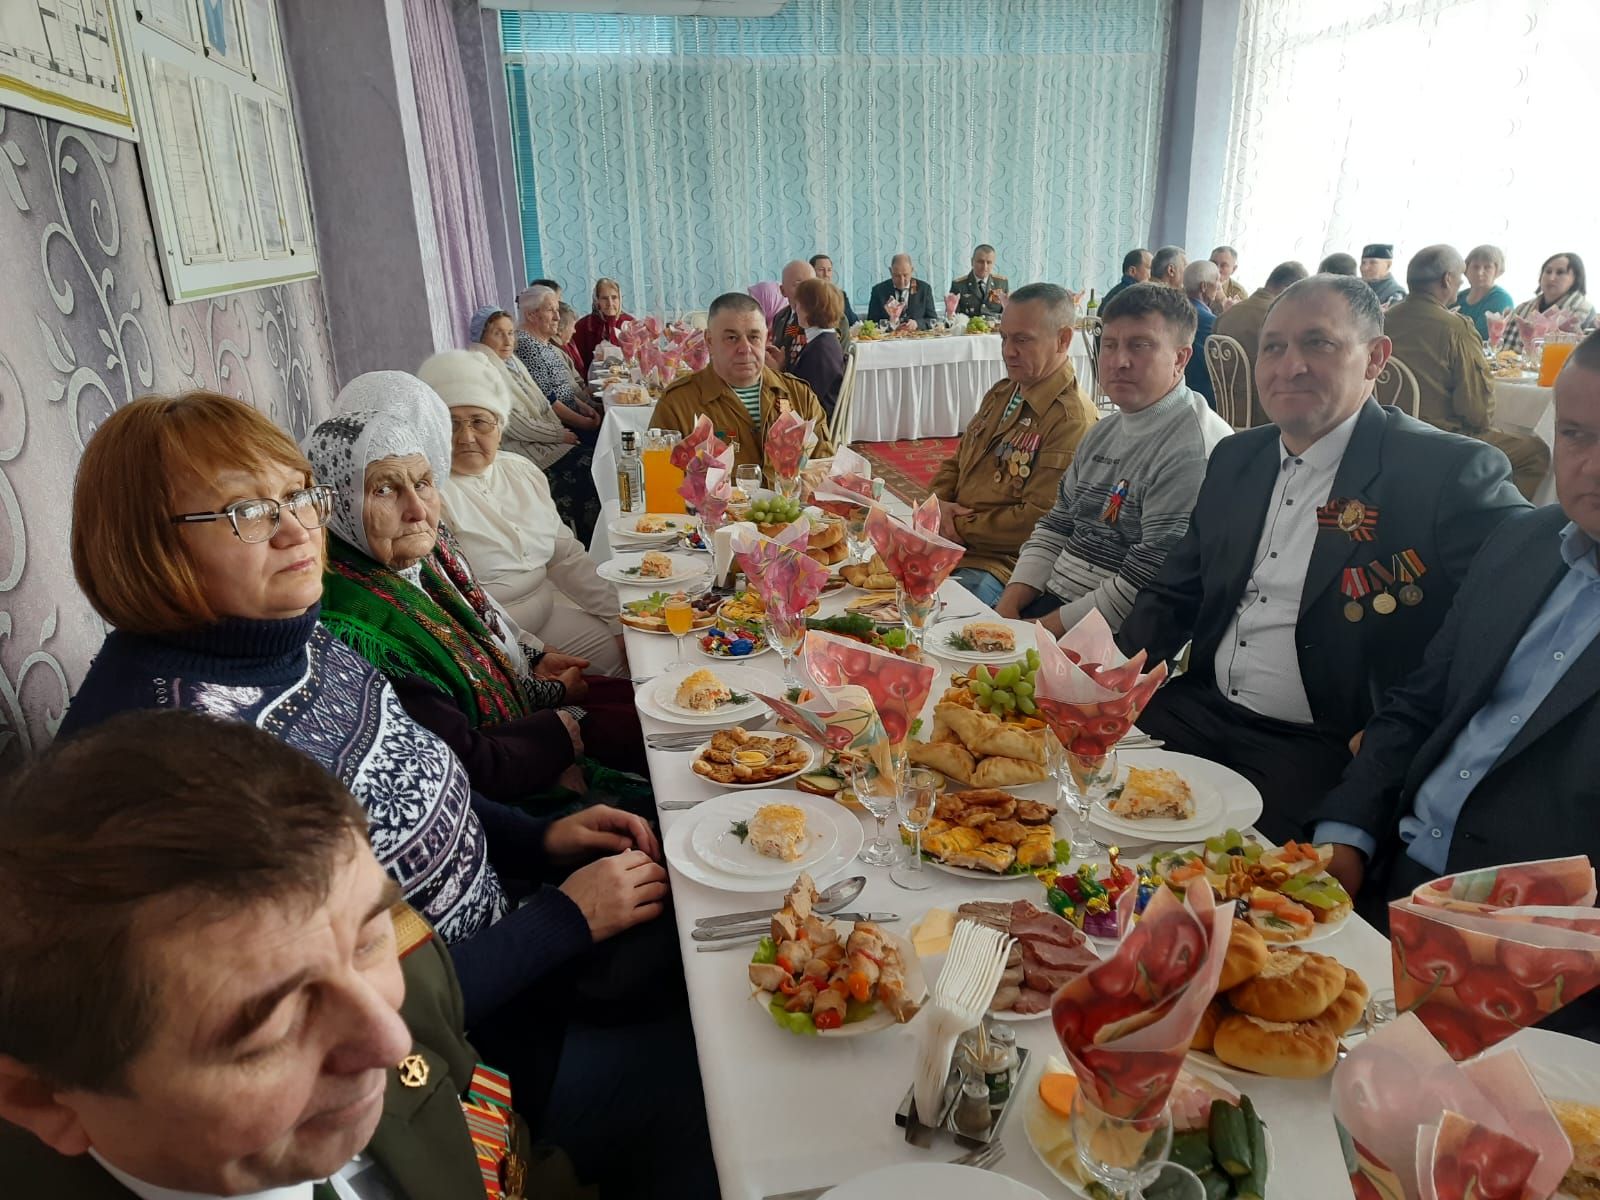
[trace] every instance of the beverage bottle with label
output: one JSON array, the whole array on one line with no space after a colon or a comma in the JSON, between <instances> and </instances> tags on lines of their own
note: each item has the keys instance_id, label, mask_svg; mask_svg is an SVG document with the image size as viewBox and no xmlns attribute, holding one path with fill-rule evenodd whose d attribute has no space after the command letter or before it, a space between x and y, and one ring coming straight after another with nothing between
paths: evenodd
<instances>
[{"instance_id":1,"label":"beverage bottle with label","mask_svg":"<svg viewBox=\"0 0 1600 1200\"><path fill-rule=\"evenodd\" d=\"M1097 315L1098 309L1098 303L1095 290L1092 286L1089 290L1089 295L1087 305L1087 314L1091 316Z\"/></svg>"},{"instance_id":2,"label":"beverage bottle with label","mask_svg":"<svg viewBox=\"0 0 1600 1200\"><path fill-rule=\"evenodd\" d=\"M617 480L621 511L625 513L646 512L643 466L640 453L636 446L636 434L632 431L623 431L622 436L622 451L617 463Z\"/></svg>"}]
</instances>

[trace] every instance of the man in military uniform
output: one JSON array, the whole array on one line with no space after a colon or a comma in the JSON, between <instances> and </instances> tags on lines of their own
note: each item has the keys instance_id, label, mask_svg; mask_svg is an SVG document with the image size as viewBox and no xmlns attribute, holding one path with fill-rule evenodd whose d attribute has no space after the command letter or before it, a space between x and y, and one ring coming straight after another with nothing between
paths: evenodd
<instances>
[{"instance_id":1,"label":"man in military uniform","mask_svg":"<svg viewBox=\"0 0 1600 1200\"><path fill-rule=\"evenodd\" d=\"M745 293L725 293L713 301L709 309L706 339L710 357L708 367L673 382L665 389L652 417L653 427L689 433L702 413L708 416L722 441L739 443L734 465L761 465L763 461L763 434L783 411L794 411L800 418L813 420L818 442L812 457L822 457L833 453L826 415L810 386L794 376L773 370L764 363L768 329L759 304Z\"/></svg>"},{"instance_id":2,"label":"man in military uniform","mask_svg":"<svg viewBox=\"0 0 1600 1200\"><path fill-rule=\"evenodd\" d=\"M955 578L991 606L999 599L1021 548L1041 516L1051 509L1061 476L1071 462L1080 440L1096 419L1096 410L1079 386L1069 359L1075 313L1068 291L1053 284L1031 284L1017 290L1009 300L1000 336L1008 376L988 391L953 457L946 460L933 480L932 491L941 501L941 534L968 547Z\"/></svg>"},{"instance_id":3,"label":"man in military uniform","mask_svg":"<svg viewBox=\"0 0 1600 1200\"><path fill-rule=\"evenodd\" d=\"M1426 246L1411 259L1407 268L1408 297L1385 312L1385 332L1393 345L1393 355L1411 369L1419 384L1420 418L1441 429L1461 433L1500 448L1512 464L1512 483L1530 501L1543 481L1550 465L1550 450L1538 436L1506 432L1493 428L1494 403L1493 382L1477 331L1470 318L1448 310L1460 288L1465 268L1461 254L1449 244Z\"/></svg>"},{"instance_id":4,"label":"man in military uniform","mask_svg":"<svg viewBox=\"0 0 1600 1200\"><path fill-rule=\"evenodd\" d=\"M951 282L950 291L959 297L957 311L970 317L977 316L989 317L1000 314L1009 286L1007 278L993 273L997 252L990 244L979 244L971 255L971 271Z\"/></svg>"},{"instance_id":5,"label":"man in military uniform","mask_svg":"<svg viewBox=\"0 0 1600 1200\"><path fill-rule=\"evenodd\" d=\"M1391 275L1393 255L1393 244L1369 244L1363 248L1359 269L1360 277L1367 283L1377 297L1381 306L1386 308L1404 299L1407 293Z\"/></svg>"},{"instance_id":6,"label":"man in military uniform","mask_svg":"<svg viewBox=\"0 0 1600 1200\"><path fill-rule=\"evenodd\" d=\"M1221 287L1221 299L1217 310L1219 315L1234 304L1246 299L1248 292L1234 276L1238 261L1237 251L1231 245L1220 245L1211 252L1209 259L1217 268Z\"/></svg>"},{"instance_id":7,"label":"man in military uniform","mask_svg":"<svg viewBox=\"0 0 1600 1200\"><path fill-rule=\"evenodd\" d=\"M1243 348L1245 357L1252 367L1251 427L1268 423L1260 402L1260 395L1254 372L1260 331L1275 298L1293 284L1307 277L1306 269L1297 261L1288 261L1275 267L1262 287L1218 316L1212 333L1236 339Z\"/></svg>"}]
</instances>

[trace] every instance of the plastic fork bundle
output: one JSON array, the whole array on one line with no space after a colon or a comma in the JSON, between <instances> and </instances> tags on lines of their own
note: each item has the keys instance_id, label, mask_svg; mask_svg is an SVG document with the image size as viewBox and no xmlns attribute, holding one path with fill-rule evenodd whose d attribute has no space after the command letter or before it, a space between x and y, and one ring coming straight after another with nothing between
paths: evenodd
<instances>
[{"instance_id":1,"label":"plastic fork bundle","mask_svg":"<svg viewBox=\"0 0 1600 1200\"><path fill-rule=\"evenodd\" d=\"M960 1035L980 1023L997 988L1013 939L998 930L964 920L958 922L948 954L921 1019L920 1048L914 1095L918 1119L926 1125L936 1125L941 1114L943 1095L954 1047Z\"/></svg>"}]
</instances>

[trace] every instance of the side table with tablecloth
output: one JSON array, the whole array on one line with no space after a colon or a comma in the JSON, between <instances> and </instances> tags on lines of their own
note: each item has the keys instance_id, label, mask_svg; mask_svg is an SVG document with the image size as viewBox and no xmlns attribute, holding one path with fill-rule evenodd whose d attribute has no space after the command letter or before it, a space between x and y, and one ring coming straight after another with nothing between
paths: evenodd
<instances>
[{"instance_id":1,"label":"side table with tablecloth","mask_svg":"<svg viewBox=\"0 0 1600 1200\"><path fill-rule=\"evenodd\" d=\"M1494 427L1507 432L1537 435L1554 454L1554 419L1553 388L1538 386L1536 373L1528 372L1519 379L1496 379L1494 386ZM1554 475L1551 471L1533 497L1536 504L1542 505L1555 502Z\"/></svg>"},{"instance_id":2,"label":"side table with tablecloth","mask_svg":"<svg viewBox=\"0 0 1600 1200\"><path fill-rule=\"evenodd\" d=\"M975 414L985 392L1005 374L999 334L858 341L855 346L856 366L852 404L852 438L858 442L958 436Z\"/></svg>"}]
</instances>

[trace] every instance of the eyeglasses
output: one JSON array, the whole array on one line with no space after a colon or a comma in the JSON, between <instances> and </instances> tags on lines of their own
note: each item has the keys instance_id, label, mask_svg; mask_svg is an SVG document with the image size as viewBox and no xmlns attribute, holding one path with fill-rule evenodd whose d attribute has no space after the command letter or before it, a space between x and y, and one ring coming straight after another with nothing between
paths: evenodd
<instances>
[{"instance_id":1,"label":"eyeglasses","mask_svg":"<svg viewBox=\"0 0 1600 1200\"><path fill-rule=\"evenodd\" d=\"M498 427L498 421L492 418L478 417L468 419L452 417L450 423L453 434L459 432L464 428L468 428L474 433L482 436L486 436L494 432Z\"/></svg>"},{"instance_id":2,"label":"eyeglasses","mask_svg":"<svg viewBox=\"0 0 1600 1200\"><path fill-rule=\"evenodd\" d=\"M332 502L338 490L329 485L317 485L292 493L282 501L266 498L239 500L220 511L174 515L171 519L173 524L202 523L226 519L231 525L234 533L242 542L254 544L270 540L279 530L282 512L286 510L292 512L303 527L309 530L324 527L330 518Z\"/></svg>"}]
</instances>

